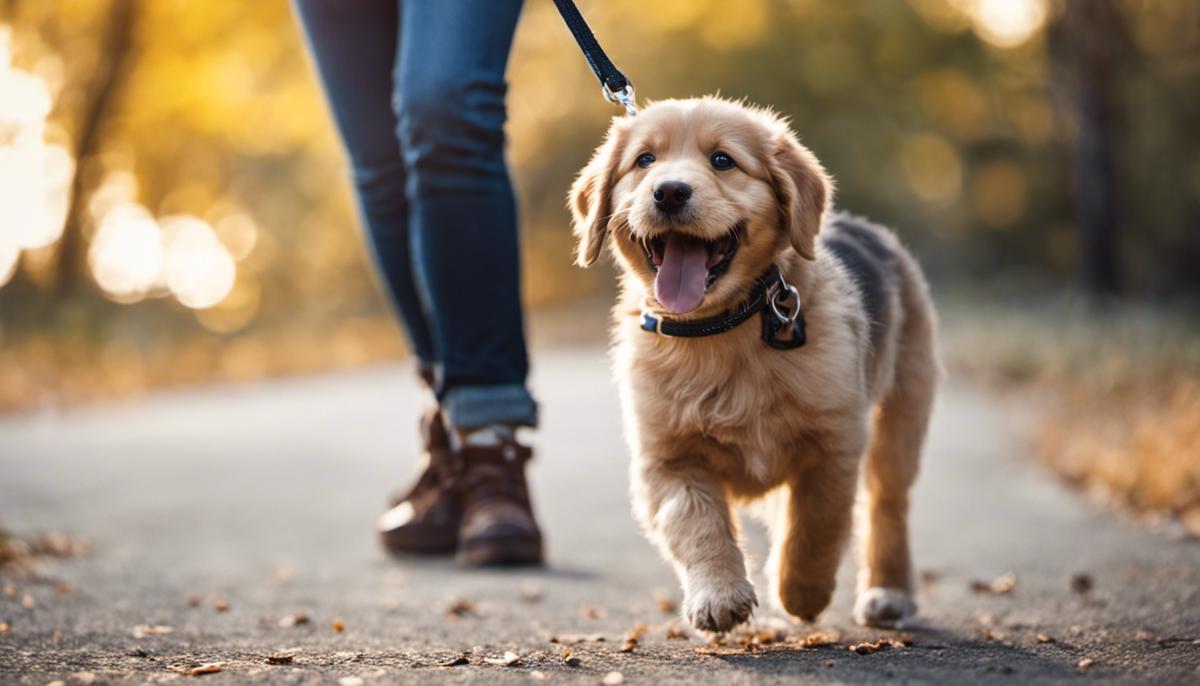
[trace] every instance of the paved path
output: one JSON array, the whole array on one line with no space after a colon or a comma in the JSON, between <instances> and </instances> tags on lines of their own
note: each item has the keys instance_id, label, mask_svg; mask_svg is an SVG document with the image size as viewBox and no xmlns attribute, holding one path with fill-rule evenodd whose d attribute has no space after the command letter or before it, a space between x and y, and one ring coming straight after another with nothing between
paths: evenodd
<instances>
[{"instance_id":1,"label":"paved path","mask_svg":"<svg viewBox=\"0 0 1200 686\"><path fill-rule=\"evenodd\" d=\"M628 684L841 682L1030 683L1070 680L1152 683L1200 682L1200 546L1147 533L1092 507L1048 478L1024 453L1011 407L973 388L950 384L942 395L915 500L915 552L918 568L936 577L922 592L923 620L910 630L913 646L858 656L846 644L889 634L855 630L849 623L851 567L821 625L843 632L837 646L809 650L784 643L753 652L732 648L696 652L702 641L665 638L672 617L658 609L658 595L678 596L672 574L638 533L627 511L625 459L615 392L601 351L551 350L539 355L535 383L545 406L533 479L551 555L546 571L463 571L446 561L393 562L376 549L370 526L389 488L402 482L412 467L420 393L404 368L388 367L347 374L166 394L118 407L0 419L0 518L14 531L65 530L86 536L95 548L88 557L51 563L47 572L73 586L66 594L49 582L7 577L16 595L0 595L0 621L12 625L0 638L0 683L44 684L54 679L125 683L178 679L171 665L223 662L223 672L202 677L204 683L356 683L537 683L595 683L617 670ZM1006 596L972 593L970 580L995 578L1012 569L1017 588ZM599 633L608 640L572 646L581 664L567 667L552 637ZM633 653L618 653L623 634L639 621L654 627ZM450 620L444 612L457 598L475 602L476 614ZM1073 573L1090 573L1096 588L1084 596L1069 588ZM485 664L508 649L524 657L515 667ZM134 638L138 625L170 626L172 633ZM294 654L292 665L267 665L265 655L286 650ZM470 666L437 667L462 651L473 652ZM312 621L288 629L279 619L303 611ZM757 534L750 545L761 561L764 541ZM187 606L191 593L204 597L200 608ZM229 603L224 613L213 608L217 597Z\"/></svg>"}]
</instances>

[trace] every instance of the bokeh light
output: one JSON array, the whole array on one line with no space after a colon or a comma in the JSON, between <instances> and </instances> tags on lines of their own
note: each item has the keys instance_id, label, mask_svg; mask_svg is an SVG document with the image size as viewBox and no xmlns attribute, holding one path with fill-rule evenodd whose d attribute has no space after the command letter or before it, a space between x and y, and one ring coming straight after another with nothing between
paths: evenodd
<instances>
[{"instance_id":1,"label":"bokeh light","mask_svg":"<svg viewBox=\"0 0 1200 686\"><path fill-rule=\"evenodd\" d=\"M906 139L901 148L900 161L907 181L916 195L930 204L941 206L948 205L958 198L962 184L962 166L956 151L944 138L933 134L919 134Z\"/></svg>"},{"instance_id":2,"label":"bokeh light","mask_svg":"<svg viewBox=\"0 0 1200 686\"><path fill-rule=\"evenodd\" d=\"M157 284L164 265L164 252L159 227L145 207L133 203L124 203L114 207L106 213L97 230L89 251L89 265L96 282L107 295L118 302L130 303L140 301Z\"/></svg>"},{"instance_id":3,"label":"bokeh light","mask_svg":"<svg viewBox=\"0 0 1200 686\"><path fill-rule=\"evenodd\" d=\"M1047 17L1047 8L1045 0L973 0L970 13L974 30L985 41L999 47L1014 47L1025 42L1044 25Z\"/></svg>"},{"instance_id":4,"label":"bokeh light","mask_svg":"<svg viewBox=\"0 0 1200 686\"><path fill-rule=\"evenodd\" d=\"M185 306L195 309L209 308L221 302L230 292L235 282L236 268L233 257L221 242L209 224L195 217L184 215L165 217L161 222L165 249L165 282L171 293Z\"/></svg>"}]
</instances>

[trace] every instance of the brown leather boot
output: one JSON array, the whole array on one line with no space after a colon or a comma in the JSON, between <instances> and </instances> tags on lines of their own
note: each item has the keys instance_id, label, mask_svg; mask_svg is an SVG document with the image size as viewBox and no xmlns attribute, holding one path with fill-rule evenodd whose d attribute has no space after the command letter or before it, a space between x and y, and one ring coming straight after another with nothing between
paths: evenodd
<instances>
[{"instance_id":1,"label":"brown leather boot","mask_svg":"<svg viewBox=\"0 0 1200 686\"><path fill-rule=\"evenodd\" d=\"M426 413L420 424L425 450L426 466L417 481L408 492L392 498L391 508L379 518L377 525L382 543L387 551L393 554L451 554L457 549L459 529L463 517L458 480L459 473L450 450L447 432L439 411L435 408Z\"/></svg>"},{"instance_id":2,"label":"brown leather boot","mask_svg":"<svg viewBox=\"0 0 1200 686\"><path fill-rule=\"evenodd\" d=\"M542 563L542 537L533 515L525 474L525 465L533 455L531 449L516 442L514 438L503 436L497 445L464 445L457 452L463 471L461 483L463 514L459 532L458 561L471 566L501 566L538 565Z\"/></svg>"}]
</instances>

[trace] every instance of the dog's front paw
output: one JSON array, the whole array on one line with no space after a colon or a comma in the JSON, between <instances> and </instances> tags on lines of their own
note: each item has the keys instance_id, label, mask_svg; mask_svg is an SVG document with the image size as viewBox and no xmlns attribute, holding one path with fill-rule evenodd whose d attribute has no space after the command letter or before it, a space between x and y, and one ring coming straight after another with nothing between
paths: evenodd
<instances>
[{"instance_id":1,"label":"dog's front paw","mask_svg":"<svg viewBox=\"0 0 1200 686\"><path fill-rule=\"evenodd\" d=\"M896 627L916 614L916 605L910 593L900 589L873 587L860 593L856 600L853 614L855 620L859 625L886 628Z\"/></svg>"},{"instance_id":2,"label":"dog's front paw","mask_svg":"<svg viewBox=\"0 0 1200 686\"><path fill-rule=\"evenodd\" d=\"M684 600L683 609L688 620L698 630L710 632L726 632L749 619L758 601L752 584L745 578L732 581L699 583L689 588Z\"/></svg>"}]
</instances>

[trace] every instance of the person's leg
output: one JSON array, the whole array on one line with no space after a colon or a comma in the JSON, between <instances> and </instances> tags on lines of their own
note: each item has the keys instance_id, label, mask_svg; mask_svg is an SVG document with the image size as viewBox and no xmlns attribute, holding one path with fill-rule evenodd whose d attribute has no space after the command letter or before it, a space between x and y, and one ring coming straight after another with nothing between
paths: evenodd
<instances>
[{"instance_id":1,"label":"person's leg","mask_svg":"<svg viewBox=\"0 0 1200 686\"><path fill-rule=\"evenodd\" d=\"M537 408L525 385L528 365L520 298L518 234L514 196L504 158L505 69L522 1L516 0L403 0L395 102L399 134L408 171L407 188L417 277L429 317L437 367L437 395L450 422L459 432L490 425L535 426Z\"/></svg>"},{"instance_id":2,"label":"person's leg","mask_svg":"<svg viewBox=\"0 0 1200 686\"><path fill-rule=\"evenodd\" d=\"M374 257L405 326L412 350L423 370L431 368L436 358L425 313L415 285L409 230L410 207L405 192L407 176L399 142L396 137L396 119L392 105L393 81L396 62L400 12L398 0L294 0L339 130L350 159L360 211L369 234Z\"/></svg>"}]
</instances>

